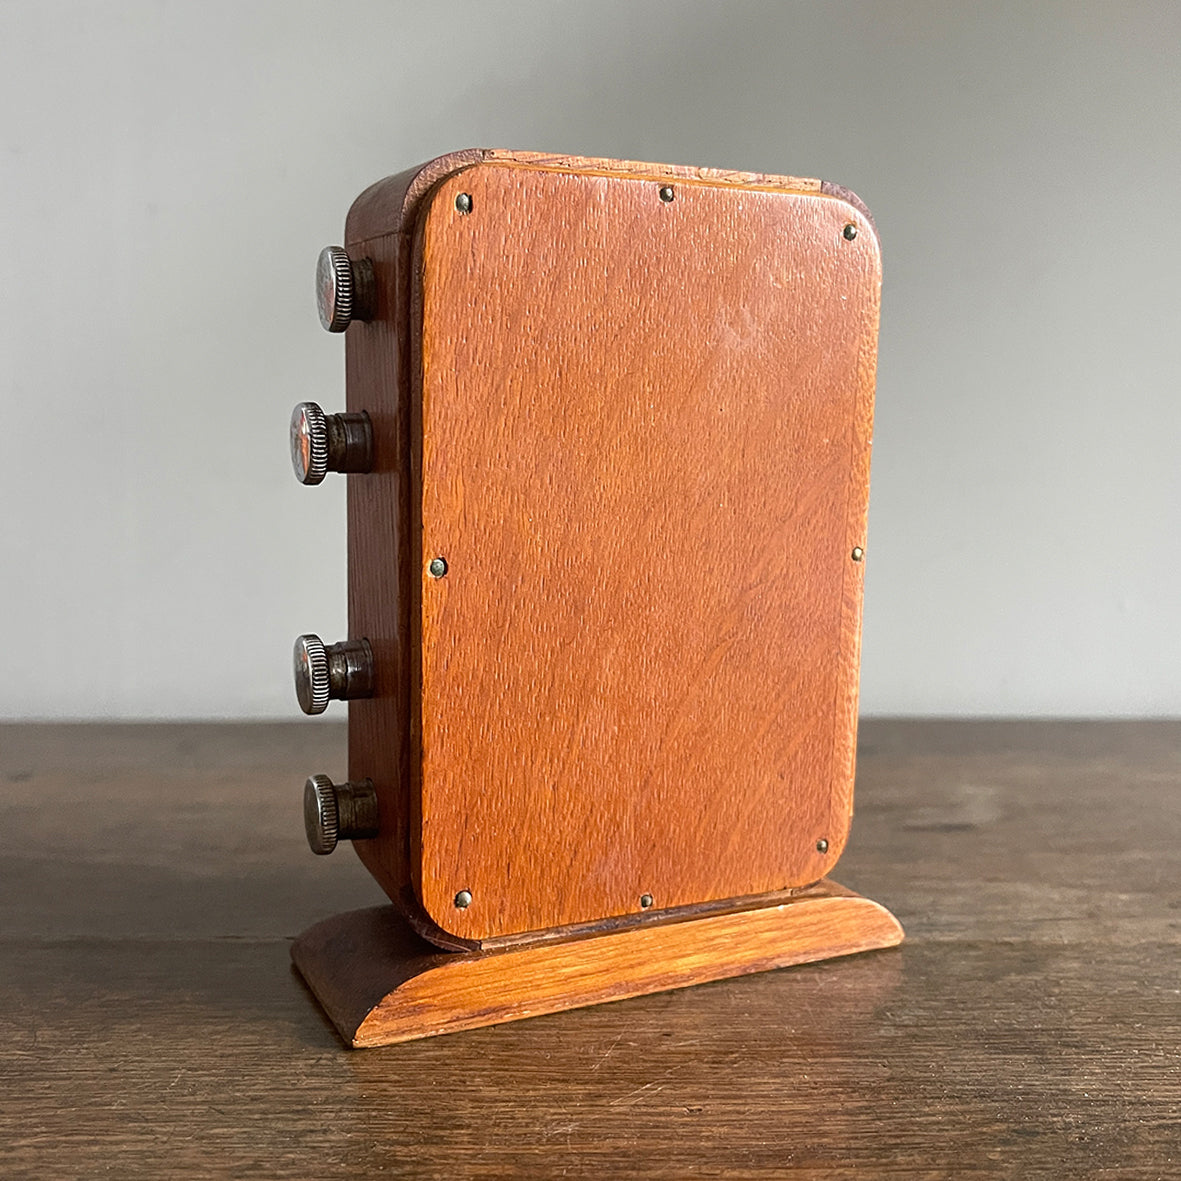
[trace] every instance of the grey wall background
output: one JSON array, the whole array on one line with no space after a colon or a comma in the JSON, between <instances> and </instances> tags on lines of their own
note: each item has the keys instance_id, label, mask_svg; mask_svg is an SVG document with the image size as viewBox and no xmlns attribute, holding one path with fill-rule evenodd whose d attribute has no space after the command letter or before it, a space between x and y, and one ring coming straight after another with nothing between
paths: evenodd
<instances>
[{"instance_id":1,"label":"grey wall background","mask_svg":"<svg viewBox=\"0 0 1181 1181\"><path fill-rule=\"evenodd\" d=\"M1170 2L1033 4L644 2L530 3L45 3L0 4L0 394L3 411L0 715L11 717L295 717L288 650L298 632L345 633L344 506L341 482L303 490L290 477L285 426L292 403L309 398L340 408L343 342L320 331L310 293L318 248L339 239L350 200L374 179L456 147L496 145L821 176L855 188L876 213L886 265L865 626L863 708L868 714L1175 714L1181 711L1181 637L1175 624L1181 559L1177 444L1181 419L1181 218L1181 7Z\"/></svg>"}]
</instances>

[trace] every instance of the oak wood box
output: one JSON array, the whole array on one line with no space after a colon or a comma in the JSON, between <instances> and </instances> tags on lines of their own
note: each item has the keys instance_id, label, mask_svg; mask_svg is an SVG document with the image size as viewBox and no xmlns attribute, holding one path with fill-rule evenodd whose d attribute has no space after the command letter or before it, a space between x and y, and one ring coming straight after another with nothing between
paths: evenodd
<instances>
[{"instance_id":1,"label":"oak wood box","mask_svg":"<svg viewBox=\"0 0 1181 1181\"><path fill-rule=\"evenodd\" d=\"M375 472L348 480L350 635L368 637L376 652L377 696L350 704L350 778L372 778L379 794L382 835L356 845L366 866L424 927L470 943L801 887L825 875L842 851L851 819L862 585L880 277L876 232L860 202L812 181L495 152L454 155L376 185L357 200L347 220L346 250L374 260L376 315L346 335L348 409L368 411L374 426Z\"/></svg>"},{"instance_id":2,"label":"oak wood box","mask_svg":"<svg viewBox=\"0 0 1181 1181\"><path fill-rule=\"evenodd\" d=\"M751 910L815 894L844 849L852 812L862 591L880 286L879 242L869 213L852 193L816 180L480 149L452 155L371 186L347 216L345 251L372 270L371 308L346 334L347 408L372 422L372 470L348 477L349 633L373 649L373 696L349 702L349 780L374 783L380 820L377 837L354 842L360 856L420 937L439 947L476 955Z\"/></svg>"}]
</instances>

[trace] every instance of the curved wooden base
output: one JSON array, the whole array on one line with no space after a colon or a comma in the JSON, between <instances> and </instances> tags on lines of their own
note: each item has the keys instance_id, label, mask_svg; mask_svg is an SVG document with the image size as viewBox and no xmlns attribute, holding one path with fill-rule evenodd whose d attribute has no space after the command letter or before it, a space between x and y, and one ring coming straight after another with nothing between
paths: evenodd
<instances>
[{"instance_id":1,"label":"curved wooden base","mask_svg":"<svg viewBox=\"0 0 1181 1181\"><path fill-rule=\"evenodd\" d=\"M301 935L292 946L292 959L346 1042L355 1047L377 1046L478 1027L766 970L896 945L904 938L900 924L885 908L826 879L781 904L554 942L526 944L494 952L446 952L421 940L392 906L349 912L321 922Z\"/></svg>"}]
</instances>

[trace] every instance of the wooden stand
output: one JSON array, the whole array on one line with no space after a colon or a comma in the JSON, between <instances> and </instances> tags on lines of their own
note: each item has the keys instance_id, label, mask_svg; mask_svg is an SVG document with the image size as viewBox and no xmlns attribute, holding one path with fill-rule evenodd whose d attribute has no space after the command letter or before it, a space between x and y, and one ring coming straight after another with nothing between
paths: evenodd
<instances>
[{"instance_id":1,"label":"wooden stand","mask_svg":"<svg viewBox=\"0 0 1181 1181\"><path fill-rule=\"evenodd\" d=\"M528 943L493 952L445 952L417 937L392 905L337 915L310 928L294 942L291 958L348 1045L372 1047L488 1025L731 977L897 945L904 938L900 924L885 908L826 879L779 904L559 941Z\"/></svg>"}]
</instances>

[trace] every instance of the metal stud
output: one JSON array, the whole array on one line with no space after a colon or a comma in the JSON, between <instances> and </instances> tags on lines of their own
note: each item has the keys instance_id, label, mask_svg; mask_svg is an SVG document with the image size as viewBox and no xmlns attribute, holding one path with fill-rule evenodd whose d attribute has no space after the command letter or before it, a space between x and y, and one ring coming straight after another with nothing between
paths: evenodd
<instances>
[{"instance_id":1,"label":"metal stud","mask_svg":"<svg viewBox=\"0 0 1181 1181\"><path fill-rule=\"evenodd\" d=\"M858 562L862 561L864 556L864 550L860 547L854 547L851 553L851 557L853 561Z\"/></svg>"},{"instance_id":2,"label":"metal stud","mask_svg":"<svg viewBox=\"0 0 1181 1181\"><path fill-rule=\"evenodd\" d=\"M473 205L472 196L467 193L461 193L456 196L455 204L457 211L462 214L467 214L471 212Z\"/></svg>"},{"instance_id":3,"label":"metal stud","mask_svg":"<svg viewBox=\"0 0 1181 1181\"><path fill-rule=\"evenodd\" d=\"M466 890L461 890L455 895L454 902L455 907L459 909L467 909L471 904L473 899L470 891Z\"/></svg>"},{"instance_id":4,"label":"metal stud","mask_svg":"<svg viewBox=\"0 0 1181 1181\"><path fill-rule=\"evenodd\" d=\"M659 196L662 201L666 203L672 202L675 198L675 192L673 187L666 185L659 188Z\"/></svg>"},{"instance_id":5,"label":"metal stud","mask_svg":"<svg viewBox=\"0 0 1181 1181\"><path fill-rule=\"evenodd\" d=\"M640 905L642 909L648 909L652 907L654 900L652 894L643 894L640 899Z\"/></svg>"},{"instance_id":6,"label":"metal stud","mask_svg":"<svg viewBox=\"0 0 1181 1181\"><path fill-rule=\"evenodd\" d=\"M853 223L849 223L844 226L843 233L844 238L848 241L853 241L857 236L858 231L857 226Z\"/></svg>"},{"instance_id":7,"label":"metal stud","mask_svg":"<svg viewBox=\"0 0 1181 1181\"><path fill-rule=\"evenodd\" d=\"M830 845L827 840L821 837L816 843L816 848L819 853L826 854Z\"/></svg>"},{"instance_id":8,"label":"metal stud","mask_svg":"<svg viewBox=\"0 0 1181 1181\"><path fill-rule=\"evenodd\" d=\"M446 560L441 557L436 557L430 561L428 568L430 576L437 579L445 576L448 570L448 566Z\"/></svg>"}]
</instances>

